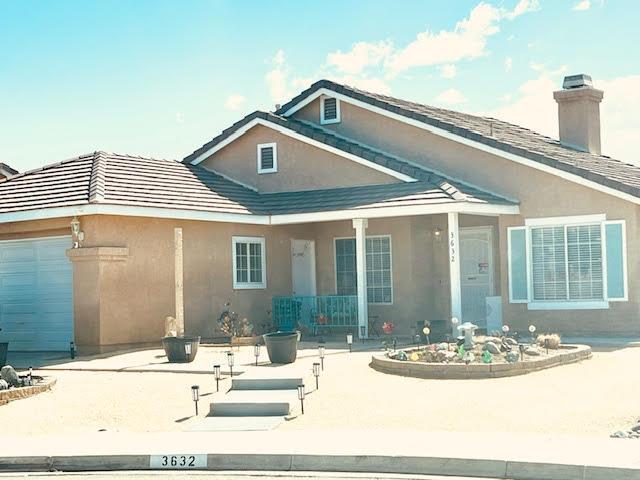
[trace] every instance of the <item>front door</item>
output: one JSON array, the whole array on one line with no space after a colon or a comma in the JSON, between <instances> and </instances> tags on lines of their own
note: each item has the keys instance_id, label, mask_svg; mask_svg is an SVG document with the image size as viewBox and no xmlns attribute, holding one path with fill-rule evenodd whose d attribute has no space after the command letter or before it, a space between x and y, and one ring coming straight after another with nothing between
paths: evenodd
<instances>
[{"instance_id":1,"label":"front door","mask_svg":"<svg viewBox=\"0 0 640 480\"><path fill-rule=\"evenodd\" d=\"M486 297L494 296L492 227L487 227L460 228L460 253L462 316L462 322L471 322L482 328L486 328Z\"/></svg>"}]
</instances>

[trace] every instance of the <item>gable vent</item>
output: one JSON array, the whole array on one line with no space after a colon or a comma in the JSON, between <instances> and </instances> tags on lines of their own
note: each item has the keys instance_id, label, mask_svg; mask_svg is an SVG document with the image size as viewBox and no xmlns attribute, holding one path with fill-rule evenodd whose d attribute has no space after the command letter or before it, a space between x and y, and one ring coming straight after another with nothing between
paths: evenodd
<instances>
[{"instance_id":1,"label":"gable vent","mask_svg":"<svg viewBox=\"0 0 640 480\"><path fill-rule=\"evenodd\" d=\"M262 144L258 145L258 173L262 173L277 172L277 162L276 143L271 143L269 144Z\"/></svg>"},{"instance_id":2,"label":"gable vent","mask_svg":"<svg viewBox=\"0 0 640 480\"><path fill-rule=\"evenodd\" d=\"M340 122L340 111L339 102L336 98L330 97L323 97L321 104L321 124L336 123Z\"/></svg>"}]
</instances>

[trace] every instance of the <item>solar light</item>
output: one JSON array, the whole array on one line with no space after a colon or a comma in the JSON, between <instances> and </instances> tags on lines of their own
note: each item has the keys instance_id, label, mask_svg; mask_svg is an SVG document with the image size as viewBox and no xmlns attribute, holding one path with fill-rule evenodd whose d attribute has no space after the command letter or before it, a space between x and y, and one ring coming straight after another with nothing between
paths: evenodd
<instances>
[{"instance_id":1,"label":"solar light","mask_svg":"<svg viewBox=\"0 0 640 480\"><path fill-rule=\"evenodd\" d=\"M430 342L429 338L430 332L430 328L427 326L426 325L423 329L423 334L425 335L428 345Z\"/></svg>"},{"instance_id":2,"label":"solar light","mask_svg":"<svg viewBox=\"0 0 640 480\"><path fill-rule=\"evenodd\" d=\"M231 350L227 352L227 359L228 365L230 369L230 376L233 377L233 376L234 354L232 350Z\"/></svg>"},{"instance_id":3,"label":"solar light","mask_svg":"<svg viewBox=\"0 0 640 480\"><path fill-rule=\"evenodd\" d=\"M550 339L546 338L544 340L544 344L546 351L547 356L549 353L549 340Z\"/></svg>"},{"instance_id":4,"label":"solar light","mask_svg":"<svg viewBox=\"0 0 640 480\"><path fill-rule=\"evenodd\" d=\"M349 351L351 352L352 351L353 335L352 333L347 333L346 338L347 343L349 347Z\"/></svg>"},{"instance_id":5,"label":"solar light","mask_svg":"<svg viewBox=\"0 0 640 480\"><path fill-rule=\"evenodd\" d=\"M221 378L221 366L219 365L215 365L213 366L214 372L214 374L216 382L216 391L219 392L219 382Z\"/></svg>"},{"instance_id":6,"label":"solar light","mask_svg":"<svg viewBox=\"0 0 640 480\"><path fill-rule=\"evenodd\" d=\"M32 383L33 367L30 366L29 368L28 379L28 383L31 387Z\"/></svg>"},{"instance_id":7,"label":"solar light","mask_svg":"<svg viewBox=\"0 0 640 480\"><path fill-rule=\"evenodd\" d=\"M531 340L532 345L535 344L535 335L536 329L535 325L530 325L528 328L532 338L532 342Z\"/></svg>"},{"instance_id":8,"label":"solar light","mask_svg":"<svg viewBox=\"0 0 640 480\"><path fill-rule=\"evenodd\" d=\"M192 347L191 343L188 342L184 344L185 353L187 356L191 355L192 351Z\"/></svg>"},{"instance_id":9,"label":"solar light","mask_svg":"<svg viewBox=\"0 0 640 480\"><path fill-rule=\"evenodd\" d=\"M72 340L72 342L70 342L70 355L71 359L75 359L76 353L75 344Z\"/></svg>"},{"instance_id":10,"label":"solar light","mask_svg":"<svg viewBox=\"0 0 640 480\"><path fill-rule=\"evenodd\" d=\"M366 332L366 328L363 324L361 327L360 325L361 340L363 344L365 341Z\"/></svg>"},{"instance_id":11,"label":"solar light","mask_svg":"<svg viewBox=\"0 0 640 480\"><path fill-rule=\"evenodd\" d=\"M305 392L305 388L304 384L301 384L297 386L298 394L298 399L300 400L301 404L301 413L304 414L304 404Z\"/></svg>"},{"instance_id":12,"label":"solar light","mask_svg":"<svg viewBox=\"0 0 640 480\"><path fill-rule=\"evenodd\" d=\"M502 331L506 337L508 334L510 329L508 325L503 325L502 327Z\"/></svg>"},{"instance_id":13,"label":"solar light","mask_svg":"<svg viewBox=\"0 0 640 480\"><path fill-rule=\"evenodd\" d=\"M192 398L194 402L195 406L195 411L196 417L198 414L198 402L200 397L199 388L201 388L197 385L193 385L191 388L192 394Z\"/></svg>"},{"instance_id":14,"label":"solar light","mask_svg":"<svg viewBox=\"0 0 640 480\"><path fill-rule=\"evenodd\" d=\"M451 320L451 324L454 326L458 325L459 323L459 319L457 317L453 317Z\"/></svg>"},{"instance_id":15,"label":"solar light","mask_svg":"<svg viewBox=\"0 0 640 480\"><path fill-rule=\"evenodd\" d=\"M316 362L314 362L313 365L313 375L315 376L316 386L316 391L319 387L319 383L320 367L320 363Z\"/></svg>"},{"instance_id":16,"label":"solar light","mask_svg":"<svg viewBox=\"0 0 640 480\"><path fill-rule=\"evenodd\" d=\"M397 347L397 339L394 337L392 341L393 341L393 350L396 351Z\"/></svg>"},{"instance_id":17,"label":"solar light","mask_svg":"<svg viewBox=\"0 0 640 480\"><path fill-rule=\"evenodd\" d=\"M325 349L324 345L319 345L318 348L319 355L321 367L322 370L324 370L324 365Z\"/></svg>"},{"instance_id":18,"label":"solar light","mask_svg":"<svg viewBox=\"0 0 640 480\"><path fill-rule=\"evenodd\" d=\"M519 344L520 356L521 361L524 361L524 354L525 346L523 344Z\"/></svg>"},{"instance_id":19,"label":"solar light","mask_svg":"<svg viewBox=\"0 0 640 480\"><path fill-rule=\"evenodd\" d=\"M258 361L260 354L261 347L259 343L256 343L254 347L255 365L258 366Z\"/></svg>"}]
</instances>

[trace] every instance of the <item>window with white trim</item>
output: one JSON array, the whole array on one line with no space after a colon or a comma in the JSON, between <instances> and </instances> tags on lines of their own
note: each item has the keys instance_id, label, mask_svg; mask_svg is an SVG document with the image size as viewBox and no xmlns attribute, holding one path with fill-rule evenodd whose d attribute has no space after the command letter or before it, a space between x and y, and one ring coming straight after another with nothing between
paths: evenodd
<instances>
[{"instance_id":1,"label":"window with white trim","mask_svg":"<svg viewBox=\"0 0 640 480\"><path fill-rule=\"evenodd\" d=\"M339 123L341 121L340 116L340 101L334 97L322 96L320 99L320 123L324 125L325 124Z\"/></svg>"},{"instance_id":2,"label":"window with white trim","mask_svg":"<svg viewBox=\"0 0 640 480\"><path fill-rule=\"evenodd\" d=\"M257 166L259 174L266 173L273 173L277 172L277 147L276 143L257 144Z\"/></svg>"},{"instance_id":3,"label":"window with white trim","mask_svg":"<svg viewBox=\"0 0 640 480\"><path fill-rule=\"evenodd\" d=\"M366 238L365 244L367 287L367 298L369 304L393 304L393 298L391 248L391 236L373 236ZM355 238L336 238L335 243L336 294L341 295L357 295L356 246Z\"/></svg>"},{"instance_id":4,"label":"window with white trim","mask_svg":"<svg viewBox=\"0 0 640 480\"><path fill-rule=\"evenodd\" d=\"M232 237L233 273L233 287L236 289L262 289L266 288L266 262L265 241L263 237Z\"/></svg>"}]
</instances>

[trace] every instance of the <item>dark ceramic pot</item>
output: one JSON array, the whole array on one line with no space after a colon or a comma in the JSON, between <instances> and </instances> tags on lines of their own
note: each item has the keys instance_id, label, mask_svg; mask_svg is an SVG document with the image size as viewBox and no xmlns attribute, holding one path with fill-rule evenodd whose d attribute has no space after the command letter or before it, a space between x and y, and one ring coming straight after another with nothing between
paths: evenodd
<instances>
[{"instance_id":1,"label":"dark ceramic pot","mask_svg":"<svg viewBox=\"0 0 640 480\"><path fill-rule=\"evenodd\" d=\"M295 362L297 355L297 349L299 338L299 333L295 331L280 331L272 333L264 334L263 337L271 363L282 364L286 364Z\"/></svg>"},{"instance_id":2,"label":"dark ceramic pot","mask_svg":"<svg viewBox=\"0 0 640 480\"><path fill-rule=\"evenodd\" d=\"M200 341L201 337L199 336L184 336L180 337L165 337L162 339L162 343L164 350L169 362L174 363L190 363L195 359Z\"/></svg>"}]
</instances>

